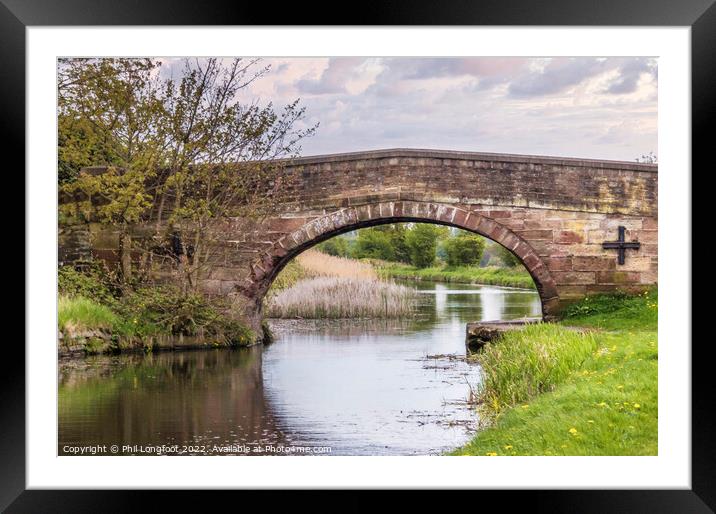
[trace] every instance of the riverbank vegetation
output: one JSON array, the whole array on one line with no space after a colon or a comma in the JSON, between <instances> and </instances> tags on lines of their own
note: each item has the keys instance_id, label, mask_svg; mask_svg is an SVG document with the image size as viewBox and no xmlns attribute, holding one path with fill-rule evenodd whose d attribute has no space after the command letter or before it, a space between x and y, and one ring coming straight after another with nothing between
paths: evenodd
<instances>
[{"instance_id":1,"label":"riverbank vegetation","mask_svg":"<svg viewBox=\"0 0 716 514\"><path fill-rule=\"evenodd\" d=\"M268 317L287 318L336 319L345 318L392 318L406 316L413 312L416 293L414 289L372 278L329 277L325 276L301 280L293 286L278 292L268 302Z\"/></svg>"},{"instance_id":2,"label":"riverbank vegetation","mask_svg":"<svg viewBox=\"0 0 716 514\"><path fill-rule=\"evenodd\" d=\"M419 268L409 265L397 263L379 263L376 268L379 275L388 278L394 278L410 280L420 280L474 284L481 284L534 289L535 285L529 273L522 267L502 267L492 266L484 267L462 266L454 266Z\"/></svg>"},{"instance_id":3,"label":"riverbank vegetation","mask_svg":"<svg viewBox=\"0 0 716 514\"><path fill-rule=\"evenodd\" d=\"M564 320L560 325L543 324L508 333L495 344L488 345L478 358L485 370L485 379L478 391L480 414L487 428L479 432L469 444L455 451L455 455L656 455L658 447L658 409L657 290L652 290L640 295L606 295L587 298L568 309ZM587 331L577 331L568 326L583 326Z\"/></svg>"},{"instance_id":4,"label":"riverbank vegetation","mask_svg":"<svg viewBox=\"0 0 716 514\"><path fill-rule=\"evenodd\" d=\"M269 317L284 318L392 318L406 316L412 312L416 294L414 290L385 280L380 280L376 271L370 263L341 257L337 257L313 250L307 250L290 262L287 275L283 269L268 292L266 303L266 310Z\"/></svg>"},{"instance_id":5,"label":"riverbank vegetation","mask_svg":"<svg viewBox=\"0 0 716 514\"><path fill-rule=\"evenodd\" d=\"M514 254L500 245L479 235L466 231L432 224L418 223L398 223L363 229L327 240L316 247L319 252L339 257L370 262L381 278L396 278L406 280L421 280L476 284L497 285L509 287L535 288L532 278Z\"/></svg>"},{"instance_id":6,"label":"riverbank vegetation","mask_svg":"<svg viewBox=\"0 0 716 514\"><path fill-rule=\"evenodd\" d=\"M133 284L115 280L115 274L98 264L92 264L81 270L68 266L60 268L58 275L58 328L63 340L74 340L89 342L99 336L103 336L114 344L112 349L131 343L140 346L158 336L174 337L185 336L196 336L214 344L245 345L253 343L256 337L251 330L232 316L230 306L220 300L212 300L198 293L183 293L172 285L144 284L137 282ZM91 344L87 349L94 351L96 344Z\"/></svg>"}]
</instances>

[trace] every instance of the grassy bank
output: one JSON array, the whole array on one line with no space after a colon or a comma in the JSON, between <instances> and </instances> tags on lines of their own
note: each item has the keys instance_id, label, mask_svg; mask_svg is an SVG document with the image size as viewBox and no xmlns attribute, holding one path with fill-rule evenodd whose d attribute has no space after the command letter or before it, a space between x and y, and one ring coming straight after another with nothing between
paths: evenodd
<instances>
[{"instance_id":1,"label":"grassy bank","mask_svg":"<svg viewBox=\"0 0 716 514\"><path fill-rule=\"evenodd\" d=\"M418 268L406 264L390 263L384 263L377 266L378 273L381 277L414 280L420 280L475 284L495 285L508 287L535 288L534 283L528 272L523 267L503 268L491 266L482 268L478 267L442 267Z\"/></svg>"},{"instance_id":2,"label":"grassy bank","mask_svg":"<svg viewBox=\"0 0 716 514\"><path fill-rule=\"evenodd\" d=\"M172 345L173 338L182 338L182 345L246 345L254 343L257 336L233 316L228 305L196 293L182 293L177 289L170 286L153 284L115 285L106 271L93 266L81 272L69 267L63 267L58 272L58 326L64 349L80 347L89 353L124 350L132 348L150 349L161 340L163 344Z\"/></svg>"},{"instance_id":3,"label":"grassy bank","mask_svg":"<svg viewBox=\"0 0 716 514\"><path fill-rule=\"evenodd\" d=\"M496 344L487 346L479 358L485 370L485 380L478 391L480 401L479 410L488 427L478 433L470 443L453 453L462 455L657 455L657 372L658 362L657 339L657 295L654 291L638 296L605 296L589 298L571 307L561 325L539 325L522 332L509 333ZM563 325L576 325L596 329L582 333L568 329Z\"/></svg>"}]
</instances>

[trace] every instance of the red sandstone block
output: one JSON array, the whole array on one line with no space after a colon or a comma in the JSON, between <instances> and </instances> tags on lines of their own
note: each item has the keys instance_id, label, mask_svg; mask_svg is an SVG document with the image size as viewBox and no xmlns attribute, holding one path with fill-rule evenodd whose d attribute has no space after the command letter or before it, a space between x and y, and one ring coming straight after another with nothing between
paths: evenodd
<instances>
[{"instance_id":1,"label":"red sandstone block","mask_svg":"<svg viewBox=\"0 0 716 514\"><path fill-rule=\"evenodd\" d=\"M363 205L356 207L357 218L359 221L363 221L371 219L371 206L369 205Z\"/></svg>"},{"instance_id":2,"label":"red sandstone block","mask_svg":"<svg viewBox=\"0 0 716 514\"><path fill-rule=\"evenodd\" d=\"M455 215L453 219L453 223L457 226L462 227L464 227L466 218L468 214L468 212L462 209L456 209Z\"/></svg>"},{"instance_id":3,"label":"red sandstone block","mask_svg":"<svg viewBox=\"0 0 716 514\"><path fill-rule=\"evenodd\" d=\"M566 256L561 257L547 257L546 261L548 268L553 271L568 271L572 270L572 257Z\"/></svg>"},{"instance_id":4,"label":"red sandstone block","mask_svg":"<svg viewBox=\"0 0 716 514\"><path fill-rule=\"evenodd\" d=\"M512 215L511 211L503 210L490 210L488 214L489 217L494 218L510 218Z\"/></svg>"},{"instance_id":5,"label":"red sandstone block","mask_svg":"<svg viewBox=\"0 0 716 514\"><path fill-rule=\"evenodd\" d=\"M645 230L657 230L658 228L658 218L650 218L646 217L642 219L642 228Z\"/></svg>"},{"instance_id":6,"label":"red sandstone block","mask_svg":"<svg viewBox=\"0 0 716 514\"><path fill-rule=\"evenodd\" d=\"M581 234L571 231L558 231L555 235L554 242L560 244L570 244L579 243L583 242L583 237Z\"/></svg>"},{"instance_id":7,"label":"red sandstone block","mask_svg":"<svg viewBox=\"0 0 716 514\"><path fill-rule=\"evenodd\" d=\"M575 271L598 271L611 270L616 268L616 260L612 257L581 256L574 256L572 260L572 269Z\"/></svg>"},{"instance_id":8,"label":"red sandstone block","mask_svg":"<svg viewBox=\"0 0 716 514\"><path fill-rule=\"evenodd\" d=\"M523 257L522 261L524 265L527 269L531 271L537 266L541 264L539 257L533 253L529 253Z\"/></svg>"},{"instance_id":9,"label":"red sandstone block","mask_svg":"<svg viewBox=\"0 0 716 514\"><path fill-rule=\"evenodd\" d=\"M560 298L578 297L582 297L586 293L588 285L560 285L559 288L559 294Z\"/></svg>"},{"instance_id":10,"label":"red sandstone block","mask_svg":"<svg viewBox=\"0 0 716 514\"><path fill-rule=\"evenodd\" d=\"M252 267L252 277L255 282L260 281L265 277L266 273L266 271L258 264L254 264Z\"/></svg>"},{"instance_id":11,"label":"red sandstone block","mask_svg":"<svg viewBox=\"0 0 716 514\"><path fill-rule=\"evenodd\" d=\"M583 272L569 271L567 272L553 272L552 275L557 284L565 284L569 285L576 284L595 284L595 272Z\"/></svg>"},{"instance_id":12,"label":"red sandstone block","mask_svg":"<svg viewBox=\"0 0 716 514\"><path fill-rule=\"evenodd\" d=\"M598 271L596 278L596 282L602 284L635 284L640 282L640 272L632 271Z\"/></svg>"},{"instance_id":13,"label":"red sandstone block","mask_svg":"<svg viewBox=\"0 0 716 514\"><path fill-rule=\"evenodd\" d=\"M518 235L523 238L527 240L552 240L553 235L553 231L548 229L540 230L534 229L536 230L527 230L519 231Z\"/></svg>"},{"instance_id":14,"label":"red sandstone block","mask_svg":"<svg viewBox=\"0 0 716 514\"><path fill-rule=\"evenodd\" d=\"M636 234L636 238L642 243L658 243L658 230L641 230Z\"/></svg>"}]
</instances>

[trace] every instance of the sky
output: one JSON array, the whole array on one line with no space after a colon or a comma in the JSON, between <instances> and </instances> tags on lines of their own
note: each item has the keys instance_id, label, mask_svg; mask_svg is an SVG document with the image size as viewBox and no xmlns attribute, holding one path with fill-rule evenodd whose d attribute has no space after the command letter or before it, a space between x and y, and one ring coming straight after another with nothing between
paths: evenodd
<instances>
[{"instance_id":1,"label":"sky","mask_svg":"<svg viewBox=\"0 0 716 514\"><path fill-rule=\"evenodd\" d=\"M242 90L240 100L281 106L298 99L306 109L305 126L319 125L315 135L302 143L302 156L390 148L415 148L559 156L632 161L649 152L657 153L657 59L647 57L569 58L478 57L474 58L413 58L329 57L325 58L264 58L260 65L270 67L265 75ZM182 59L162 59L161 75L174 75L183 64Z\"/></svg>"}]
</instances>

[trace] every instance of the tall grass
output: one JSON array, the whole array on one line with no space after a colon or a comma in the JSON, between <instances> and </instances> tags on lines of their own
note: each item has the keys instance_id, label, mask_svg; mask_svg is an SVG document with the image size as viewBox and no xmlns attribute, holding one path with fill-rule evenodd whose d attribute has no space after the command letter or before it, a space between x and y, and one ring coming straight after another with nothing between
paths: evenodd
<instances>
[{"instance_id":1,"label":"tall grass","mask_svg":"<svg viewBox=\"0 0 716 514\"><path fill-rule=\"evenodd\" d=\"M72 297L61 295L58 300L58 326L62 330L107 329L111 328L117 323L118 319L117 315L108 307L100 304L93 300L78 296Z\"/></svg>"},{"instance_id":2,"label":"tall grass","mask_svg":"<svg viewBox=\"0 0 716 514\"><path fill-rule=\"evenodd\" d=\"M407 315L412 312L416 294L415 290L389 282L384 282L374 278L335 277L319 277L302 280L290 288L279 291L267 301L268 313L269 317L288 318L394 318Z\"/></svg>"},{"instance_id":3,"label":"tall grass","mask_svg":"<svg viewBox=\"0 0 716 514\"><path fill-rule=\"evenodd\" d=\"M483 369L483 379L478 388L478 400L485 415L489 418L497 416L505 409L544 392L549 391L562 382L575 370L595 351L597 344L593 334L574 331L554 324L526 325L523 329L506 332L496 343L486 345L479 355L478 359Z\"/></svg>"},{"instance_id":4,"label":"tall grass","mask_svg":"<svg viewBox=\"0 0 716 514\"><path fill-rule=\"evenodd\" d=\"M333 256L314 250L308 250L298 255L296 259L301 266L306 270L309 276L318 276L345 277L357 279L377 279L377 274L374 268L368 263L352 259Z\"/></svg>"}]
</instances>

